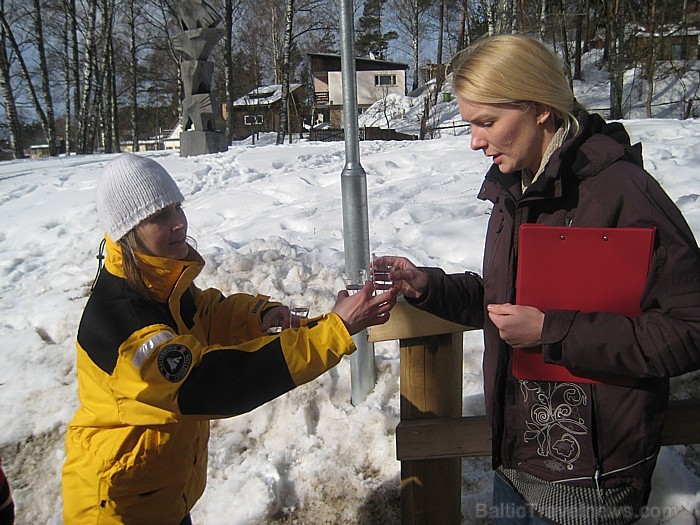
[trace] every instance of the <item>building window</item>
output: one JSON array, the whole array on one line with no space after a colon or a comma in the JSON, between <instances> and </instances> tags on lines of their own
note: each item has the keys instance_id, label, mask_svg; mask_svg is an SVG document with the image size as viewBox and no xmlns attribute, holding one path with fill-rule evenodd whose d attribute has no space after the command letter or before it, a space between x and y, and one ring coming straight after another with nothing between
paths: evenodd
<instances>
[{"instance_id":1,"label":"building window","mask_svg":"<svg viewBox=\"0 0 700 525\"><path fill-rule=\"evenodd\" d=\"M262 125L263 123L263 115L244 115L244 124L247 125Z\"/></svg>"},{"instance_id":2,"label":"building window","mask_svg":"<svg viewBox=\"0 0 700 525\"><path fill-rule=\"evenodd\" d=\"M682 60L686 59L685 47L684 44L671 44L671 60Z\"/></svg>"},{"instance_id":3,"label":"building window","mask_svg":"<svg viewBox=\"0 0 700 525\"><path fill-rule=\"evenodd\" d=\"M397 79L396 75L383 74L381 75L375 75L375 86L397 86Z\"/></svg>"}]
</instances>

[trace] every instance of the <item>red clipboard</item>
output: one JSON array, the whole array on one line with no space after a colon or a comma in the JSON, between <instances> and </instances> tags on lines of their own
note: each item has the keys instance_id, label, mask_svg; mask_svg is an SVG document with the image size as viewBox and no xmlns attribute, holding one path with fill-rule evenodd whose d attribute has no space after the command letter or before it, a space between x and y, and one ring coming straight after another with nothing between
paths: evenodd
<instances>
[{"instance_id":1,"label":"red clipboard","mask_svg":"<svg viewBox=\"0 0 700 525\"><path fill-rule=\"evenodd\" d=\"M543 311L550 309L577 310L584 312L611 312L633 317L640 315L640 301L647 279L653 252L655 228L604 228L558 227L530 224L520 226L516 286L516 304L536 307ZM573 372L565 367L543 362L541 348L515 349L513 353L512 370L514 378L547 381L635 385L637 381L628 377Z\"/></svg>"}]
</instances>

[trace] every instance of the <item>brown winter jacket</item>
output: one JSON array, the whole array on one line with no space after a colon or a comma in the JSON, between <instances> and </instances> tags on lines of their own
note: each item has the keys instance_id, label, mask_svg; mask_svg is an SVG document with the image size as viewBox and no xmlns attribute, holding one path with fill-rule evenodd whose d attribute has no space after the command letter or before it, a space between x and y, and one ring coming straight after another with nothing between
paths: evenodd
<instances>
[{"instance_id":1,"label":"brown winter jacket","mask_svg":"<svg viewBox=\"0 0 700 525\"><path fill-rule=\"evenodd\" d=\"M429 291L412 304L449 320L484 328L485 348L483 363L486 412L492 426L493 466L518 469L549 481L562 481L584 487L612 487L622 484L634 486L647 501L668 398L669 378L700 368L700 256L693 234L676 206L652 177L642 168L641 145L631 146L625 128L618 123L606 124L600 116L580 113L581 131L555 152L542 175L522 195L520 173L502 174L494 164L487 174L478 198L493 202L486 239L482 278L473 273L447 275L438 268L424 268L429 278ZM510 373L511 348L499 338L498 330L485 314L486 304L515 303L516 258L519 226L524 223L588 227L657 227L651 270L641 302L641 316L632 319L618 314L547 310L542 335L544 360L579 371L613 373L640 379L636 388L602 385L547 383L515 380Z\"/></svg>"}]
</instances>

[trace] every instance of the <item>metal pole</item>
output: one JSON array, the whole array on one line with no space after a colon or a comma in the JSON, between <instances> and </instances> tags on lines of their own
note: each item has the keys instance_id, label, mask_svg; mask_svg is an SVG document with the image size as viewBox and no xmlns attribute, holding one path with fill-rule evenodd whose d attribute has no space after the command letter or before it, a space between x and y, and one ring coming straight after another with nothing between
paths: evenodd
<instances>
[{"instance_id":1,"label":"metal pole","mask_svg":"<svg viewBox=\"0 0 700 525\"><path fill-rule=\"evenodd\" d=\"M351 273L360 268L368 269L370 259L366 174L359 161L359 140L357 112L356 64L354 54L354 31L353 4L352 0L340 0L341 63L341 71L343 98L343 117L346 163L341 175L345 260L346 270ZM351 370L351 403L356 406L362 403L373 389L376 379L373 344L368 341L366 330L352 337L358 350L350 356Z\"/></svg>"}]
</instances>

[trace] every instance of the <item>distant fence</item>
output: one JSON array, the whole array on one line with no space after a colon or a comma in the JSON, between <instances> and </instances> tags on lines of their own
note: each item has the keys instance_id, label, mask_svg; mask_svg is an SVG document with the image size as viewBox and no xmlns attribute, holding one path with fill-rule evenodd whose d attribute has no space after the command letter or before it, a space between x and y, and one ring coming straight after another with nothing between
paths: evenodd
<instances>
[{"instance_id":1,"label":"distant fence","mask_svg":"<svg viewBox=\"0 0 700 525\"><path fill-rule=\"evenodd\" d=\"M364 127L359 129L359 140L417 140L417 136L398 132L392 129L388 129L373 127ZM322 129L320 130L311 130L309 136L309 140L316 141L344 141L344 129Z\"/></svg>"}]
</instances>

